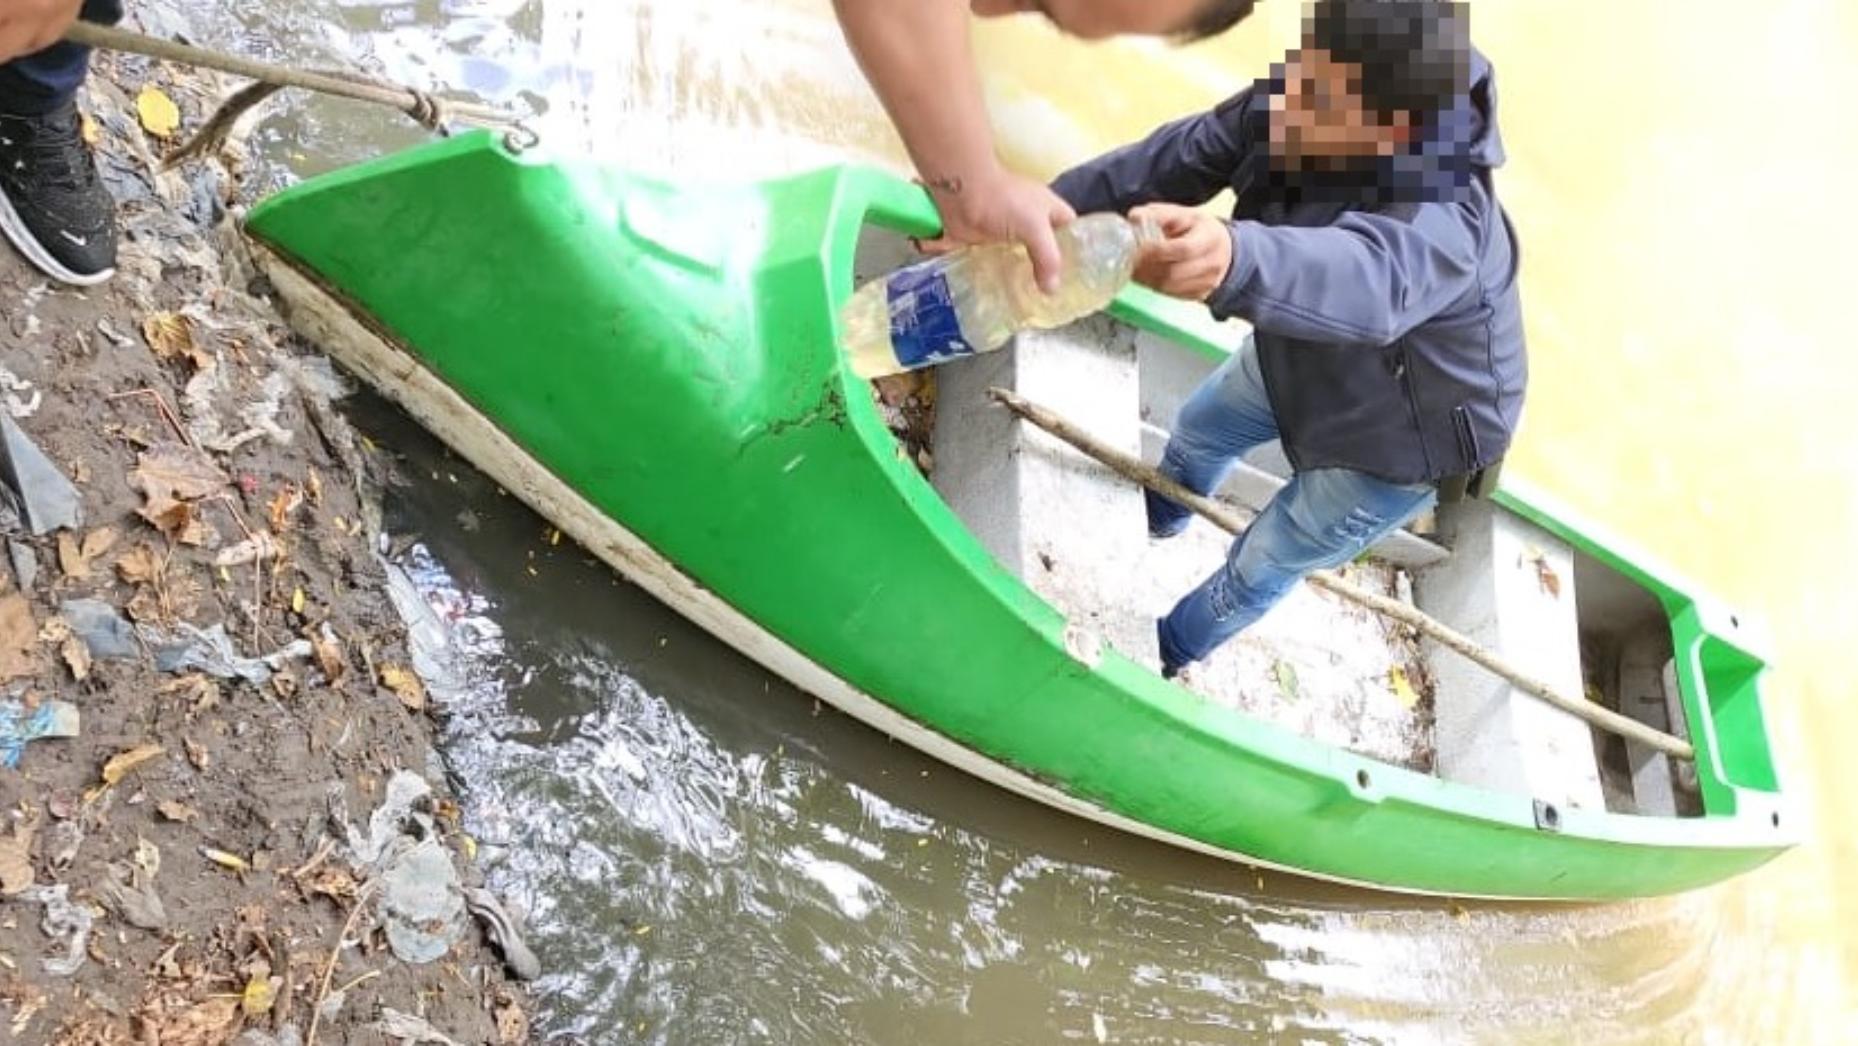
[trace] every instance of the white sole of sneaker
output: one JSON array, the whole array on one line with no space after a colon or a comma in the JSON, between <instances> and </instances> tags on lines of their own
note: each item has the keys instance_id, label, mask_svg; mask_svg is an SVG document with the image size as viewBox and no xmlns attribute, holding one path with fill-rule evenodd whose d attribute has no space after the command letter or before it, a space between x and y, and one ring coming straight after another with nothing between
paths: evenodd
<instances>
[{"instance_id":1,"label":"white sole of sneaker","mask_svg":"<svg viewBox=\"0 0 1858 1046\"><path fill-rule=\"evenodd\" d=\"M32 234L5 194L0 191L0 230L32 265L51 278L65 284L82 287L95 286L108 280L115 273L113 267L94 274L78 274L56 260Z\"/></svg>"}]
</instances>

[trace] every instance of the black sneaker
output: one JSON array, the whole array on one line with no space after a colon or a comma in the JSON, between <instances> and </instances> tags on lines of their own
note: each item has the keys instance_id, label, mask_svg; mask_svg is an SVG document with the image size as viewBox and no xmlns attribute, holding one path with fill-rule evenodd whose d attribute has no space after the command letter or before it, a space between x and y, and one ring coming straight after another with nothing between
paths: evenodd
<instances>
[{"instance_id":1,"label":"black sneaker","mask_svg":"<svg viewBox=\"0 0 1858 1046\"><path fill-rule=\"evenodd\" d=\"M58 281L81 286L99 284L113 275L116 258L115 203L101 184L92 154L82 140L81 121L73 101L50 113L31 117L0 113L0 229L34 266Z\"/></svg>"}]
</instances>

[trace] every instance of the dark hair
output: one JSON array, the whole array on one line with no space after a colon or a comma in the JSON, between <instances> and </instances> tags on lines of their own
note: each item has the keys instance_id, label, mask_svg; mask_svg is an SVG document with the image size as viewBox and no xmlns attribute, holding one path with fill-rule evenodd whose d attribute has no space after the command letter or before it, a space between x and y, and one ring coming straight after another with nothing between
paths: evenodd
<instances>
[{"instance_id":1,"label":"dark hair","mask_svg":"<svg viewBox=\"0 0 1858 1046\"><path fill-rule=\"evenodd\" d=\"M1353 64L1361 69L1360 92L1367 106L1385 116L1405 112L1421 118L1451 108L1456 97L1468 89L1470 60L1469 15L1465 3L1442 0L1317 0L1305 21L1305 45L1327 52L1332 60Z\"/></svg>"},{"instance_id":2,"label":"dark hair","mask_svg":"<svg viewBox=\"0 0 1858 1046\"><path fill-rule=\"evenodd\" d=\"M1190 42L1207 39L1221 34L1230 29L1252 13L1256 0L1210 0L1179 35L1183 41Z\"/></svg>"}]
</instances>

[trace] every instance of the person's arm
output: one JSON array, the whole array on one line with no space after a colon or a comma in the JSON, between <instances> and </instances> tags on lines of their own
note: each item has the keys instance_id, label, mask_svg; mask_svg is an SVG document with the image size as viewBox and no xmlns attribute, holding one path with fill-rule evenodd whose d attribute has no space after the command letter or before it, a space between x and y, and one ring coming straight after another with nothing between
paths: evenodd
<instances>
[{"instance_id":1,"label":"person's arm","mask_svg":"<svg viewBox=\"0 0 1858 1046\"><path fill-rule=\"evenodd\" d=\"M1103 211L1126 212L1137 206L1158 202L1190 206L1202 205L1229 186L1234 172L1247 156L1240 122L1254 92L1249 88L1213 110L1166 124L1143 140L1118 149L1064 172L1053 183L1053 189L1079 213Z\"/></svg>"},{"instance_id":2,"label":"person's arm","mask_svg":"<svg viewBox=\"0 0 1858 1046\"><path fill-rule=\"evenodd\" d=\"M1025 244L1042 287L1054 289L1062 265L1052 227L1070 221L1076 214L1046 186L1006 171L997 158L970 43L967 5L961 0L834 0L834 6L849 46L897 128L914 165L931 192L943 219L945 237L962 243L1013 240Z\"/></svg>"},{"instance_id":3,"label":"person's arm","mask_svg":"<svg viewBox=\"0 0 1858 1046\"><path fill-rule=\"evenodd\" d=\"M57 42L76 20L82 0L0 0L0 63L39 51Z\"/></svg>"},{"instance_id":4,"label":"person's arm","mask_svg":"<svg viewBox=\"0 0 1858 1046\"><path fill-rule=\"evenodd\" d=\"M1232 247L1230 271L1206 299L1215 316L1240 316L1265 332L1306 340L1369 346L1389 345L1421 323L1441 313L1474 286L1478 271L1478 231L1467 209L1450 204L1422 204L1401 216L1353 211L1322 227L1269 226L1245 220L1228 224Z\"/></svg>"}]
</instances>

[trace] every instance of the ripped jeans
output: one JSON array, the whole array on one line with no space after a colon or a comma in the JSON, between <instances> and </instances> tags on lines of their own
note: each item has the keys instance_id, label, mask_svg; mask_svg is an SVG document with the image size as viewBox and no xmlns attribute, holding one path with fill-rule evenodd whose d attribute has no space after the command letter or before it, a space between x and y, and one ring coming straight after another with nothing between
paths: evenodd
<instances>
[{"instance_id":1,"label":"ripped jeans","mask_svg":"<svg viewBox=\"0 0 1858 1046\"><path fill-rule=\"evenodd\" d=\"M1326 468L1297 472L1231 546L1225 563L1157 623L1164 672L1171 676L1258 620L1306 573L1347 563L1382 537L1434 503L1437 491L1431 483L1397 484L1348 468ZM1161 471L1190 489L1204 494L1215 490L1246 452L1279 437L1278 429L1251 340L1199 386L1183 406L1162 459ZM1146 503L1151 536L1170 537L1187 528L1189 509L1149 492Z\"/></svg>"}]
</instances>

